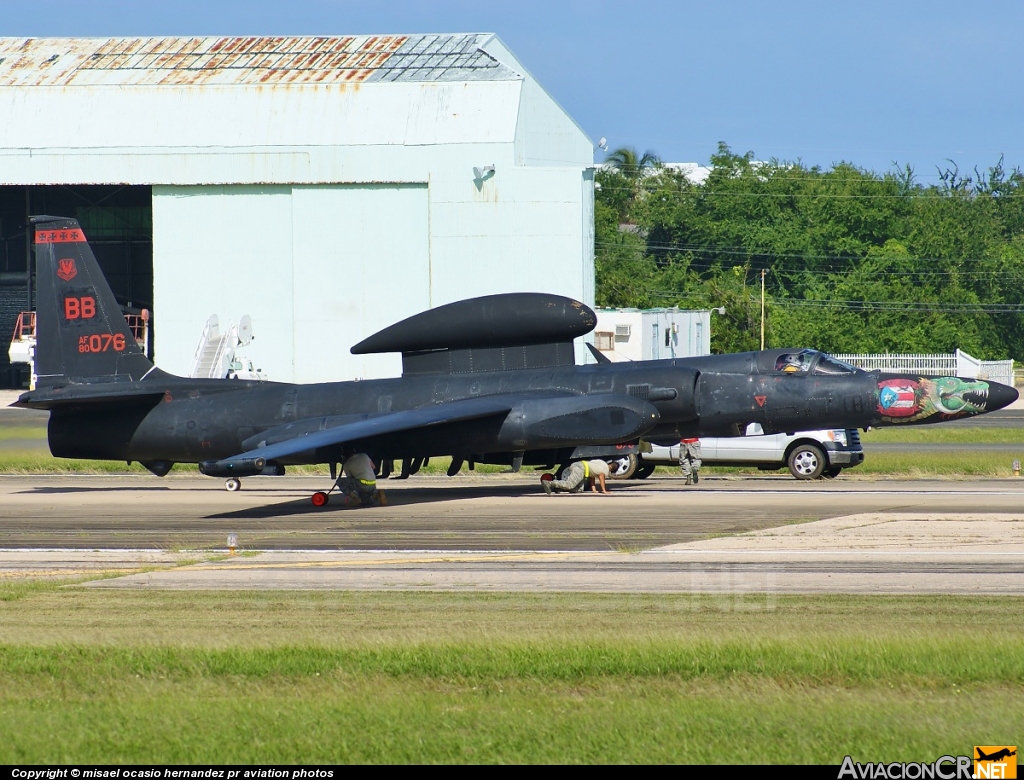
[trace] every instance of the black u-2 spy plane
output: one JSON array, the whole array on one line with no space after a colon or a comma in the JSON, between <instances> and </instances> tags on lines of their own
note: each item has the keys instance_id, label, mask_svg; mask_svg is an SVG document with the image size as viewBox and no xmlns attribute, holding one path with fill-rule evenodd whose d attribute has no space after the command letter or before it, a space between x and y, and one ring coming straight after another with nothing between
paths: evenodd
<instances>
[{"instance_id":1,"label":"black u-2 spy plane","mask_svg":"<svg viewBox=\"0 0 1024 780\"><path fill-rule=\"evenodd\" d=\"M138 347L76 219L34 216L37 269L37 388L21 395L15 406L49 410L48 441L54 457L138 461L157 476L166 475L175 463L197 463L203 474L227 479L227 489L237 491L244 476L283 474L286 465L329 463L333 475L349 451L370 452L378 461L451 455L453 475L466 462L552 466L606 453L613 457L642 437L655 442L677 442L682 436L738 436L749 423L760 423L765 432L939 422L1000 409L1018 398L1015 389L997 383L951 377L887 376L866 372L811 349L789 349L614 364L591 346L597 364L575 365L573 341L595 328L596 314L583 303L556 295L527 293L493 295L446 304L396 323L351 347L354 354L402 352L404 373L400 378L300 385L262 381L180 378L158 370ZM325 503L325 493L317 493L313 504Z\"/></svg>"}]
</instances>

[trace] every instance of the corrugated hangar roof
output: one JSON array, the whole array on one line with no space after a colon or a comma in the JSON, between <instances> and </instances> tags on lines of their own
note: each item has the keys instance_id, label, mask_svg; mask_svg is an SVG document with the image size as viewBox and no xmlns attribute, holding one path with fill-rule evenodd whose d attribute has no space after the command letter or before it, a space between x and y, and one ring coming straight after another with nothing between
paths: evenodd
<instances>
[{"instance_id":1,"label":"corrugated hangar roof","mask_svg":"<svg viewBox=\"0 0 1024 780\"><path fill-rule=\"evenodd\" d=\"M167 85L251 85L386 82L437 82L511 80L522 77L480 48L491 37L488 33L465 34L289 37L110 38L106 39L62 38L0 38L0 86Z\"/></svg>"}]
</instances>

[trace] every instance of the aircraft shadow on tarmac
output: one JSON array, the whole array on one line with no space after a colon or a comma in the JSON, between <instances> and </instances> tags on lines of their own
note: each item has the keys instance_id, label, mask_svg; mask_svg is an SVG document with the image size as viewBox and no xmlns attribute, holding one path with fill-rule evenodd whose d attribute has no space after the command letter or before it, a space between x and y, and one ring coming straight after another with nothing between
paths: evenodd
<instances>
[{"instance_id":1,"label":"aircraft shadow on tarmac","mask_svg":"<svg viewBox=\"0 0 1024 780\"><path fill-rule=\"evenodd\" d=\"M518 485L504 486L489 485L456 487L420 487L386 491L388 501L387 508L414 506L420 504L446 502L478 498L512 498L541 493L538 485ZM261 519L279 516L320 515L331 513L359 511L361 519L372 519L373 514L379 512L381 508L349 508L342 503L341 496L335 493L331 495L332 502L324 507L313 507L308 497L260 506L248 507L233 511L207 515L206 519Z\"/></svg>"}]
</instances>

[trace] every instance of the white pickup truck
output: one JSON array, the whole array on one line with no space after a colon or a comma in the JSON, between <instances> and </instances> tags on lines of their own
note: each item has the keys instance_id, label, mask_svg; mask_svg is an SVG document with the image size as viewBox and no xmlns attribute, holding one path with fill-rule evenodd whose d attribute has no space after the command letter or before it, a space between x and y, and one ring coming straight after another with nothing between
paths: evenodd
<instances>
[{"instance_id":1,"label":"white pickup truck","mask_svg":"<svg viewBox=\"0 0 1024 780\"><path fill-rule=\"evenodd\" d=\"M854 429L819 430L785 434L764 435L758 423L748 425L744 436L723 438L713 437L701 438L702 466L749 466L764 470L777 470L787 467L795 478L803 480L838 476L842 469L856 466L863 462L864 455L858 431ZM616 478L647 478L660 465L678 467L679 444L670 447L651 445L651 451L623 457Z\"/></svg>"}]
</instances>

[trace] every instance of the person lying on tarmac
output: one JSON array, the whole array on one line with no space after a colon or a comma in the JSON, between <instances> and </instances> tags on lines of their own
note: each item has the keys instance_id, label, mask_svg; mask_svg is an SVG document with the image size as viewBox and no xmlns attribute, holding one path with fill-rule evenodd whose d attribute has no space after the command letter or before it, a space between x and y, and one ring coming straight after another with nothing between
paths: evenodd
<instances>
[{"instance_id":1,"label":"person lying on tarmac","mask_svg":"<svg viewBox=\"0 0 1024 780\"><path fill-rule=\"evenodd\" d=\"M542 486L546 494L550 495L554 492L583 492L584 486L588 482L593 492L608 493L606 478L617 471L618 463L609 463L600 459L574 462L566 471L562 480L542 480Z\"/></svg>"},{"instance_id":2,"label":"person lying on tarmac","mask_svg":"<svg viewBox=\"0 0 1024 780\"><path fill-rule=\"evenodd\" d=\"M353 506L377 506L387 502L383 495L376 487L376 466L370 457L365 453L352 453L344 460L343 469L343 475L338 478L336 483L339 491L345 496L346 504Z\"/></svg>"}]
</instances>

